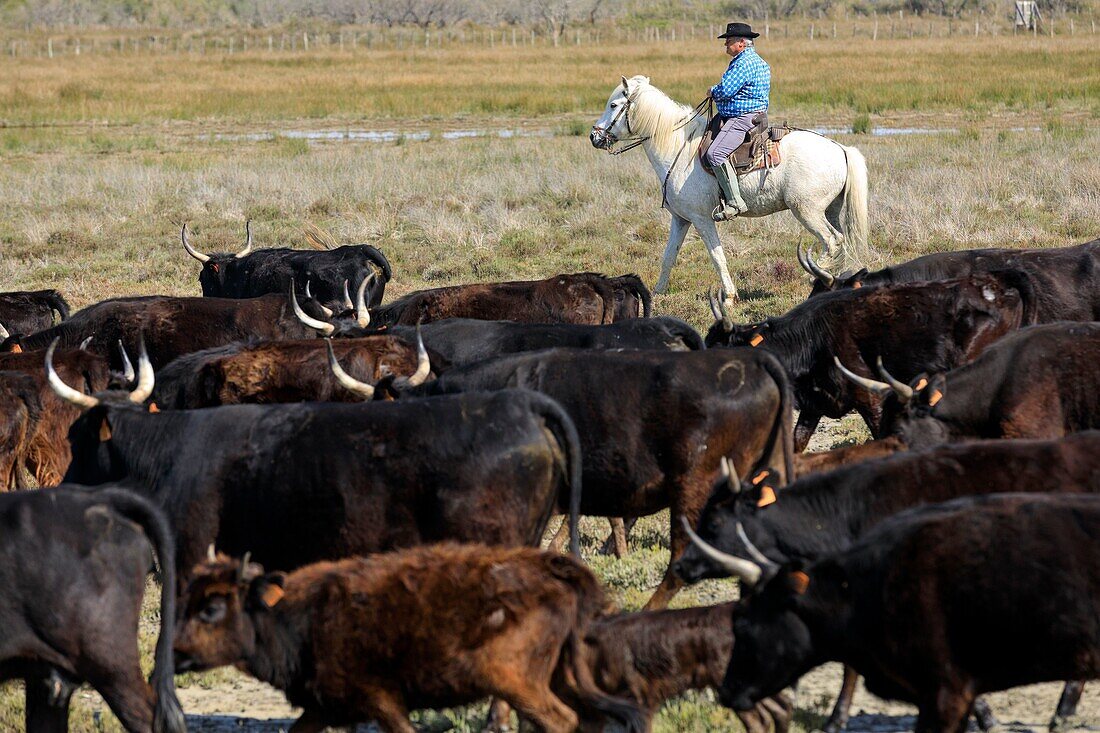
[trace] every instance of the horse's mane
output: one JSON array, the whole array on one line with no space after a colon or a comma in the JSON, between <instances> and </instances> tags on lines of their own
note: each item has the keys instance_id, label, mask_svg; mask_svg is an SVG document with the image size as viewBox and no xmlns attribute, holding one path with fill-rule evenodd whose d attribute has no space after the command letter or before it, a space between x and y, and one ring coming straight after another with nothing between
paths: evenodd
<instances>
[{"instance_id":1,"label":"horse's mane","mask_svg":"<svg viewBox=\"0 0 1100 733\"><path fill-rule=\"evenodd\" d=\"M634 134L650 138L656 153L664 157L676 155L686 139L693 139L701 133L707 122L705 115L701 115L682 128L677 129L692 113L692 108L674 101L663 92L649 83L644 77L635 77L636 89L632 91L631 98L634 104L631 110L631 127Z\"/></svg>"}]
</instances>

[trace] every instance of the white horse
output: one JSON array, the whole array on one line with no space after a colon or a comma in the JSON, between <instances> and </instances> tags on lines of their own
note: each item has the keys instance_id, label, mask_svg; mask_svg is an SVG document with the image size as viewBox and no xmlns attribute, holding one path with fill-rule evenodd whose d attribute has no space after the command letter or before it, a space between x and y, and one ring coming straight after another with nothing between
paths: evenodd
<instances>
[{"instance_id":1,"label":"white horse","mask_svg":"<svg viewBox=\"0 0 1100 733\"><path fill-rule=\"evenodd\" d=\"M698 146L708 120L702 115L692 118L694 109L676 102L650 84L648 77L638 76L623 80L610 96L603 114L593 126L590 139L594 147L616 154L636 145L642 145L662 186L663 204L672 214L669 236L655 293L666 292L671 271L690 226L694 226L706 246L717 271L729 305L737 296L711 212L719 202L720 190L716 179L704 170L698 158ZM868 184L865 158L856 148L844 146L817 133L794 130L779 141L781 163L771 171L760 169L739 178L741 194L749 210L740 216L759 217L789 209L797 220L821 242L831 267L841 270L854 268L868 258Z\"/></svg>"}]
</instances>

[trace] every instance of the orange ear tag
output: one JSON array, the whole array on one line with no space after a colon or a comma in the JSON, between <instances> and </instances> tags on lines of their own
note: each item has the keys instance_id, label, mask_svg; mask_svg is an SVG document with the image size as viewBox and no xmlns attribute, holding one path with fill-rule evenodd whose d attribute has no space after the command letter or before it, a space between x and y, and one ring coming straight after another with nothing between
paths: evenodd
<instances>
[{"instance_id":1,"label":"orange ear tag","mask_svg":"<svg viewBox=\"0 0 1100 733\"><path fill-rule=\"evenodd\" d=\"M757 507L760 508L767 506L776 502L777 498L773 489L767 485L761 488L761 496L757 503Z\"/></svg>"},{"instance_id":2,"label":"orange ear tag","mask_svg":"<svg viewBox=\"0 0 1100 733\"><path fill-rule=\"evenodd\" d=\"M915 390L918 391L923 390L927 386L928 382L926 378L921 378L915 387Z\"/></svg>"},{"instance_id":3,"label":"orange ear tag","mask_svg":"<svg viewBox=\"0 0 1100 733\"><path fill-rule=\"evenodd\" d=\"M14 344L11 350L11 353L22 353L23 351L22 347L18 344Z\"/></svg>"},{"instance_id":4,"label":"orange ear tag","mask_svg":"<svg viewBox=\"0 0 1100 733\"><path fill-rule=\"evenodd\" d=\"M801 595L805 593L810 582L809 575L802 571L797 571L790 574L790 578L794 586L794 589L797 594Z\"/></svg>"},{"instance_id":5,"label":"orange ear tag","mask_svg":"<svg viewBox=\"0 0 1100 733\"><path fill-rule=\"evenodd\" d=\"M285 592L283 588L274 584L269 584L264 591L261 597L262 601L266 607L271 608L278 604L284 596Z\"/></svg>"},{"instance_id":6,"label":"orange ear tag","mask_svg":"<svg viewBox=\"0 0 1100 733\"><path fill-rule=\"evenodd\" d=\"M155 402L153 402L149 404L148 411L151 413L159 413L160 411L158 407Z\"/></svg>"},{"instance_id":7,"label":"orange ear tag","mask_svg":"<svg viewBox=\"0 0 1100 733\"><path fill-rule=\"evenodd\" d=\"M858 281L854 283L853 287L854 289L858 289L862 287L862 283Z\"/></svg>"},{"instance_id":8,"label":"orange ear tag","mask_svg":"<svg viewBox=\"0 0 1100 733\"><path fill-rule=\"evenodd\" d=\"M105 442L110 440L112 436L112 432L108 422L105 418L101 424L99 434L99 438L100 442Z\"/></svg>"},{"instance_id":9,"label":"orange ear tag","mask_svg":"<svg viewBox=\"0 0 1100 733\"><path fill-rule=\"evenodd\" d=\"M759 346L764 341L764 337L760 334L755 334L749 342L752 347Z\"/></svg>"},{"instance_id":10,"label":"orange ear tag","mask_svg":"<svg viewBox=\"0 0 1100 733\"><path fill-rule=\"evenodd\" d=\"M771 473L767 470L763 470L756 476L751 480L752 485L757 485L761 482Z\"/></svg>"},{"instance_id":11,"label":"orange ear tag","mask_svg":"<svg viewBox=\"0 0 1100 733\"><path fill-rule=\"evenodd\" d=\"M934 406L942 399L943 395L939 390L934 390L929 400L929 405Z\"/></svg>"}]
</instances>

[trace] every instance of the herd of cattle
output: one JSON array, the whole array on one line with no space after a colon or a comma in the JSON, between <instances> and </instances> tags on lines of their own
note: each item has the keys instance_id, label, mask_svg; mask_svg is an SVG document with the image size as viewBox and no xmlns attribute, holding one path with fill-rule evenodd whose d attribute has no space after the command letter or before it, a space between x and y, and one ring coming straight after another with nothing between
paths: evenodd
<instances>
[{"instance_id":1,"label":"herd of cattle","mask_svg":"<svg viewBox=\"0 0 1100 733\"><path fill-rule=\"evenodd\" d=\"M799 261L814 280L810 297L787 313L752 324L734 324L719 293L709 298L715 321L704 338L678 319L651 316L650 294L636 275L562 274L545 280L452 286L416 292L382 304L393 270L381 251L364 244L314 252L252 248L251 227L241 253L203 254L182 228L182 245L201 265L202 296L108 299L73 313L56 290L0 294L0 483L22 490L31 474L42 490L0 493L0 680L25 679L27 730L66 730L70 695L83 681L95 686L128 731L184 731L172 672L235 665L276 687L303 710L296 733L375 719L386 730L412 732L408 711L494 698L488 728L508 725L509 705L543 731L600 730L609 723L644 731L662 702L687 690L714 686L751 733L786 732L793 709L783 690L825 660L845 663L845 681L826 731L843 730L858 674L873 693L919 706L918 731L964 731L972 713L986 730L997 722L981 694L1036 681L1068 680L1052 725L1072 718L1085 681L1100 673L1100 497L1100 389L1100 240L1060 249L987 249L934 254L878 271L833 275L800 249ZM632 519L668 509L671 563L642 613L615 613L579 555L578 515L609 518L608 549L623 554ZM151 550L161 571L161 627L150 684L141 677L135 637ZM865 420L874 440L821 453L802 453L821 419L854 412ZM707 608L665 610L683 584L716 577L739 577L743 600ZM554 513L568 517L548 550L537 549Z\"/></svg>"}]
</instances>

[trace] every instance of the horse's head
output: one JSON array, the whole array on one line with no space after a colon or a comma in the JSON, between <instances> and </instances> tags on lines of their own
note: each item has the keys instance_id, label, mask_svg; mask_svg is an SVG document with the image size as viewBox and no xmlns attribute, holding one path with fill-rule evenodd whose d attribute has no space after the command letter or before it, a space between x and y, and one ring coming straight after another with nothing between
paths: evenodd
<instances>
[{"instance_id":1,"label":"horse's head","mask_svg":"<svg viewBox=\"0 0 1100 733\"><path fill-rule=\"evenodd\" d=\"M603 113L593 126L590 137L593 146L598 149L610 150L617 141L634 136L630 120L630 108L640 86L649 84L649 77L638 76L628 79L624 76L609 97Z\"/></svg>"}]
</instances>

